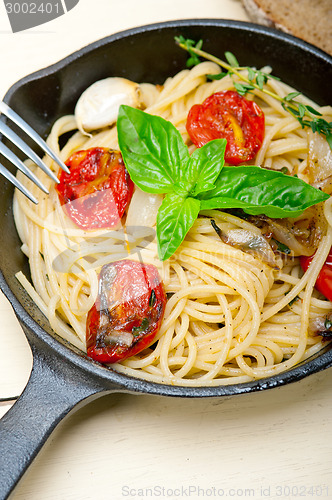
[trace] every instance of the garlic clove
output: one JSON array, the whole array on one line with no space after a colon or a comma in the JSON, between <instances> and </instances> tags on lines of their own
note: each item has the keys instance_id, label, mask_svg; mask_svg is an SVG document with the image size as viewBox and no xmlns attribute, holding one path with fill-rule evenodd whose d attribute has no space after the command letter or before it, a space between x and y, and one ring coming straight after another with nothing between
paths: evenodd
<instances>
[{"instance_id":1,"label":"garlic clove","mask_svg":"<svg viewBox=\"0 0 332 500\"><path fill-rule=\"evenodd\" d=\"M94 83L83 92L78 101L75 108L75 116L78 128L84 135L90 131L99 129L113 124L116 122L120 105L125 104L134 107L140 107L141 103L141 94L139 85L136 83L121 77L110 77Z\"/></svg>"}]
</instances>

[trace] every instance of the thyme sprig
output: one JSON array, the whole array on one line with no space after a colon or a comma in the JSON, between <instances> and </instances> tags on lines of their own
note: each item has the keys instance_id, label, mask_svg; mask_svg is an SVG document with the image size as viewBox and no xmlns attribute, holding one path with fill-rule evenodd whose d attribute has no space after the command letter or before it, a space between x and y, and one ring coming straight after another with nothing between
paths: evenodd
<instances>
[{"instance_id":1,"label":"thyme sprig","mask_svg":"<svg viewBox=\"0 0 332 500\"><path fill-rule=\"evenodd\" d=\"M280 80L277 77L251 67L241 67L236 58L231 52L225 52L225 61L209 53L202 50L203 41L201 40L197 43L193 40L180 36L175 38L176 42L180 47L188 52L190 56L187 61L187 66L190 67L200 63L200 56L217 64L226 71L213 75L206 75L211 79L221 79L228 75L232 76L235 75L244 83L233 81L234 87L239 94L243 95L256 89L261 91L273 98L279 101L284 109L297 119L302 128L308 127L313 131L325 137L332 151L332 123L322 118L322 114L311 106L302 103L296 100L296 97L300 96L301 92L292 92L284 97L282 97L264 87L269 79L273 79ZM247 70L247 77L242 71Z\"/></svg>"}]
</instances>

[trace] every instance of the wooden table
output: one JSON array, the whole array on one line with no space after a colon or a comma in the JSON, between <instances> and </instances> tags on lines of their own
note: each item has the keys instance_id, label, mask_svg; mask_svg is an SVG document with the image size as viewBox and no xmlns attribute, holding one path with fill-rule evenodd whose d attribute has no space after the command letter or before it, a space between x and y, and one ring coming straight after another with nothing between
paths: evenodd
<instances>
[{"instance_id":1,"label":"wooden table","mask_svg":"<svg viewBox=\"0 0 332 500\"><path fill-rule=\"evenodd\" d=\"M101 398L72 414L58 426L11 496L11 500L95 500L153 498L219 498L223 497L271 499L300 497L325 499L332 498L332 424L332 373L331 369L294 384L267 392L220 400L183 400L150 396L114 395ZM239 0L80 0L79 4L65 15L39 27L15 34L11 32L3 4L0 5L0 65L1 69L0 96L18 79L59 59L95 40L124 29L153 22L184 18L224 18L248 20ZM1 326L0 331L0 398L20 395L27 381L31 369L32 357L23 333L5 297L0 295ZM9 410L10 404L1 404L0 415Z\"/></svg>"}]
</instances>

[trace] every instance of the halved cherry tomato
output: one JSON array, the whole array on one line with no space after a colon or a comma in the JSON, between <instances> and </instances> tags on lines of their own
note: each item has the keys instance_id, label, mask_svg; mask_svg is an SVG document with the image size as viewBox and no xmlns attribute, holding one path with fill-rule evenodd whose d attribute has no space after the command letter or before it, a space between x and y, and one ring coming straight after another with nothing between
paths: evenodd
<instances>
[{"instance_id":1,"label":"halved cherry tomato","mask_svg":"<svg viewBox=\"0 0 332 500\"><path fill-rule=\"evenodd\" d=\"M330 301L332 302L332 247L327 258L320 272L316 281L315 288L321 293ZM303 270L306 271L309 267L313 259L314 255L310 257L302 256L300 258L300 263Z\"/></svg>"},{"instance_id":2,"label":"halved cherry tomato","mask_svg":"<svg viewBox=\"0 0 332 500\"><path fill-rule=\"evenodd\" d=\"M201 104L194 105L190 110L187 119L186 127L191 140L197 147L201 147L211 140L216 139L225 138L227 142L225 154L225 160L228 164L235 165L248 161L254 158L261 146L264 138L265 120L263 112L257 104L241 96L235 91L230 90L218 92L210 96Z\"/></svg>"},{"instance_id":3,"label":"halved cherry tomato","mask_svg":"<svg viewBox=\"0 0 332 500\"><path fill-rule=\"evenodd\" d=\"M119 223L130 200L133 193L134 186L126 169L120 152L97 147L76 152L65 162L70 169L70 175L61 170L59 177L60 182L56 187L60 201L67 213L78 226L84 229L113 228Z\"/></svg>"},{"instance_id":4,"label":"halved cherry tomato","mask_svg":"<svg viewBox=\"0 0 332 500\"><path fill-rule=\"evenodd\" d=\"M160 328L164 313L166 301L166 296L163 284L155 266L127 260L121 260L103 266L99 278L99 292L96 302L88 313L86 327L87 352L90 357L102 363L114 363L134 355L140 352L151 344Z\"/></svg>"}]
</instances>

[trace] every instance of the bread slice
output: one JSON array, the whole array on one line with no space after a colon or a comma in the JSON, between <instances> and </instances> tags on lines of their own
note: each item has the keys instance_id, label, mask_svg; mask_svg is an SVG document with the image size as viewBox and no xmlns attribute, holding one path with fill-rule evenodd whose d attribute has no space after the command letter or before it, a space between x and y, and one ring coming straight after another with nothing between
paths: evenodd
<instances>
[{"instance_id":1,"label":"bread slice","mask_svg":"<svg viewBox=\"0 0 332 500\"><path fill-rule=\"evenodd\" d=\"M252 21L263 25L277 28L294 35L312 44L317 46L326 52L332 55L332 0L242 0L244 6L249 16Z\"/></svg>"}]
</instances>

